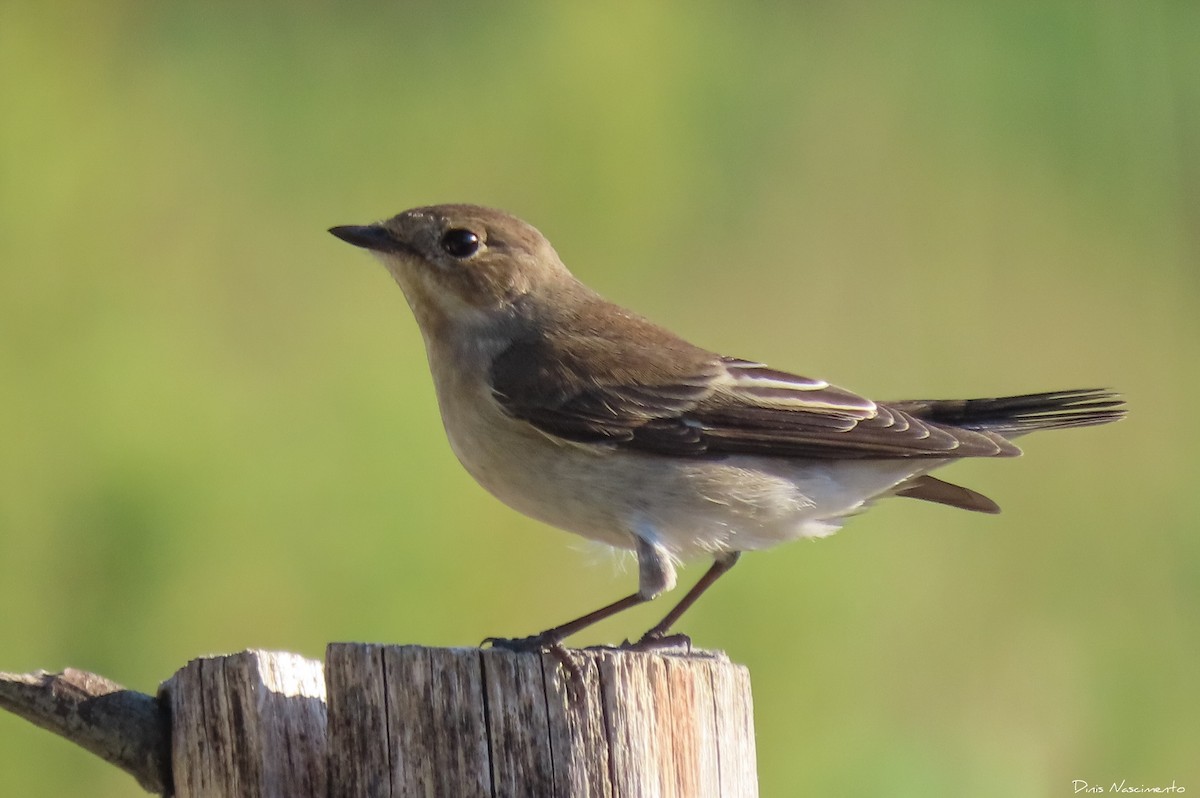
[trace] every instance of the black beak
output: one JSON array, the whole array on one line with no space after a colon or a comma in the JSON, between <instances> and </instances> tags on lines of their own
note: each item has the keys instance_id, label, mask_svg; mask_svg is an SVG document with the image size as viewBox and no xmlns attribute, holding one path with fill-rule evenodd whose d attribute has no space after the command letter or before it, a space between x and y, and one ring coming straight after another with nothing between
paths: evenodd
<instances>
[{"instance_id":1,"label":"black beak","mask_svg":"<svg viewBox=\"0 0 1200 798\"><path fill-rule=\"evenodd\" d=\"M375 224L362 226L352 225L331 227L328 232L348 243L366 249L379 252L395 252L407 249L402 243L394 238L390 232L380 225Z\"/></svg>"}]
</instances>

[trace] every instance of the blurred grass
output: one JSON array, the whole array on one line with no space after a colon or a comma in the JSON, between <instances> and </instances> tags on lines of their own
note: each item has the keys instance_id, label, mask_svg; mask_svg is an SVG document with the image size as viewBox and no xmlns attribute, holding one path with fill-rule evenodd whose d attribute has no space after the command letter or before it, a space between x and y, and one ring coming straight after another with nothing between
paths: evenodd
<instances>
[{"instance_id":1,"label":"blurred grass","mask_svg":"<svg viewBox=\"0 0 1200 798\"><path fill-rule=\"evenodd\" d=\"M443 442L418 335L399 294L379 268L323 232L429 202L469 201L506 207L540 226L585 281L708 346L827 378L878 397L978 395L1107 383L1127 392L1134 415L1118 427L1032 439L1024 462L957 465L950 475L995 496L1007 513L992 520L899 501L885 504L832 539L749 557L687 621L697 644L723 648L753 669L763 795L1067 795L1073 779L1199 786L1200 693L1193 672L1200 653L1197 426L1188 420L1200 356L1200 14L1193 4L1004 3L781 8L766 4L385 4L156 4L131 0L104 4L7 2L0 10L0 599L0 669L87 667L146 691L194 655L257 646L319 654L327 640L362 639L464 645L490 634L529 633L624 593L635 578L579 542L515 516L469 482ZM8 795L136 795L128 778L7 716L0 716L0 769ZM580 642L626 638L658 618L660 606L607 624Z\"/></svg>"}]
</instances>

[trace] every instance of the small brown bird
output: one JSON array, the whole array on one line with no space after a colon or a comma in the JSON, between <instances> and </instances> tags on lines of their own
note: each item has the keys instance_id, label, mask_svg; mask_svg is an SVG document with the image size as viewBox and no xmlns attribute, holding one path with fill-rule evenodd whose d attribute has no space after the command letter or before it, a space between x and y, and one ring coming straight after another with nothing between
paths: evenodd
<instances>
[{"instance_id":1,"label":"small brown bird","mask_svg":"<svg viewBox=\"0 0 1200 798\"><path fill-rule=\"evenodd\" d=\"M596 294L571 275L547 240L531 225L500 211L469 205L443 205L409 210L375 225L334 227L329 232L378 256L401 287L421 329L445 428L452 448L469 473L502 502L540 521L637 554L639 590L605 607L531 637L491 642L521 650L549 647L596 622L674 588L677 562L700 554L713 558L712 567L672 610L638 642L649 647L666 638L671 627L708 587L735 564L742 552L834 533L848 517L887 495L915 498L980 512L999 512L997 504L975 491L934 478L928 472L963 457L1010 457L1021 453L1011 440L1028 432L1095 425L1122 419L1126 411L1119 395L1100 389L1067 390L988 399L875 402L833 385L703 349Z\"/></svg>"}]
</instances>

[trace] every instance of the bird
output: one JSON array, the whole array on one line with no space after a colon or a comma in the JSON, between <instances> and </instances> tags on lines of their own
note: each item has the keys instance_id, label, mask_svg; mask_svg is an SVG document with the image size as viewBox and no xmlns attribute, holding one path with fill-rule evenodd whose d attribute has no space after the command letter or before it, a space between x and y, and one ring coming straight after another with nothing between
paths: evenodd
<instances>
[{"instance_id":1,"label":"bird","mask_svg":"<svg viewBox=\"0 0 1200 798\"><path fill-rule=\"evenodd\" d=\"M466 203L412 208L380 222L330 227L331 234L376 256L405 295L423 337L439 409L450 446L468 473L502 503L541 522L637 555L638 590L587 614L526 637L487 639L494 646L518 651L560 649L567 637L627 609L650 601L675 588L679 563L700 557L712 559L708 570L653 628L627 646L648 649L690 640L671 631L684 613L746 553L798 539L826 537L881 498L906 497L982 513L998 513L998 505L983 494L932 476L931 471L963 458L1014 457L1022 452L1012 440L1031 432L1098 425L1122 419L1127 411L1122 396L1107 389L1074 389L977 399L876 401L833 384L702 348L593 291L570 273L546 237L530 224L501 210Z\"/></svg>"}]
</instances>

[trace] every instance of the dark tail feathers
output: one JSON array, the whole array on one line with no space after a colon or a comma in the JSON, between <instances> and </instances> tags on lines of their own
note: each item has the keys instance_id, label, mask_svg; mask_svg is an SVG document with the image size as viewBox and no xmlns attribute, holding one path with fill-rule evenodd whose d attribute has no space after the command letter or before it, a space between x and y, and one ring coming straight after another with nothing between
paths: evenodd
<instances>
[{"instance_id":1,"label":"dark tail feathers","mask_svg":"<svg viewBox=\"0 0 1200 798\"><path fill-rule=\"evenodd\" d=\"M962 400L910 400L887 403L891 406L924 420L967 429L992 432L1007 436L1042 430L1091 426L1119 420L1126 415L1125 404L1119 394L1105 389L1077 389L1006 397Z\"/></svg>"}]
</instances>

